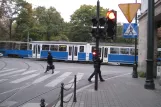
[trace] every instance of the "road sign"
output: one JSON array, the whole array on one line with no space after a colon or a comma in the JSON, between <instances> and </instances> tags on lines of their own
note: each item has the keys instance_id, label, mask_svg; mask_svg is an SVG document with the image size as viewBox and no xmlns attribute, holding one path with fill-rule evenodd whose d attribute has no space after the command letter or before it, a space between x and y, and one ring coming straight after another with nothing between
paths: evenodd
<instances>
[{"instance_id":1,"label":"road sign","mask_svg":"<svg viewBox=\"0 0 161 107\"><path fill-rule=\"evenodd\" d=\"M141 5L140 3L128 3L126 4L119 4L119 7L128 21L130 23L131 23L137 12Z\"/></svg>"},{"instance_id":2,"label":"road sign","mask_svg":"<svg viewBox=\"0 0 161 107\"><path fill-rule=\"evenodd\" d=\"M123 37L126 38L137 38L138 34L138 27L136 23L124 23L123 28Z\"/></svg>"}]
</instances>

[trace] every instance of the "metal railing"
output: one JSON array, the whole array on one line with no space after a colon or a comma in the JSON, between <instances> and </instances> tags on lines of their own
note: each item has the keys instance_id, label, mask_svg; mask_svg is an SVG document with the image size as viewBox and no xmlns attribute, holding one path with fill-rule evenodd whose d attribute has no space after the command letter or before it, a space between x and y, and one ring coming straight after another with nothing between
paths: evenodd
<instances>
[{"instance_id":1,"label":"metal railing","mask_svg":"<svg viewBox=\"0 0 161 107\"><path fill-rule=\"evenodd\" d=\"M58 107L64 107L64 103L69 103L67 102L71 101L71 100L73 96L73 102L77 102L76 95L76 86L77 78L75 74L74 78L74 82L73 80L71 87L70 85L70 88L66 89L64 86L64 83L61 83L61 89L58 97L56 101L55 99L55 104L51 107L56 107L56 106L60 100L60 106ZM74 84L74 88L73 93L69 99L68 101L64 101L64 91L69 91L73 86ZM45 104L45 99L42 98L40 102L40 107L46 107ZM65 84L68 85L70 84Z\"/></svg>"}]
</instances>

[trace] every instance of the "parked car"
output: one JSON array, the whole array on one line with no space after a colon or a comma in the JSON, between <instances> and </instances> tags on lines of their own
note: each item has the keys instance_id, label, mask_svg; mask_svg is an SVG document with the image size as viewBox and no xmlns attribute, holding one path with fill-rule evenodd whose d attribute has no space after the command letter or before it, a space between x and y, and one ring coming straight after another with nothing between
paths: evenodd
<instances>
[{"instance_id":1,"label":"parked car","mask_svg":"<svg viewBox=\"0 0 161 107\"><path fill-rule=\"evenodd\" d=\"M0 57L3 57L3 55L4 54L0 53Z\"/></svg>"}]
</instances>

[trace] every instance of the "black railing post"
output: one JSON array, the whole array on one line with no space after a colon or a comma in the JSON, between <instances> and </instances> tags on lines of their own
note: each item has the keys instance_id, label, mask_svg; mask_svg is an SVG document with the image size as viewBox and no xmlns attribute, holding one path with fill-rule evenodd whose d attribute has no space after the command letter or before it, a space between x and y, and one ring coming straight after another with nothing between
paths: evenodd
<instances>
[{"instance_id":1,"label":"black railing post","mask_svg":"<svg viewBox=\"0 0 161 107\"><path fill-rule=\"evenodd\" d=\"M60 107L63 107L63 100L64 94L63 96L64 92L63 93L64 89L64 83L61 83L61 98Z\"/></svg>"},{"instance_id":2,"label":"black railing post","mask_svg":"<svg viewBox=\"0 0 161 107\"><path fill-rule=\"evenodd\" d=\"M41 99L40 104L41 102L40 107L45 107L45 99Z\"/></svg>"},{"instance_id":3,"label":"black railing post","mask_svg":"<svg viewBox=\"0 0 161 107\"><path fill-rule=\"evenodd\" d=\"M77 102L76 97L76 84L77 78L75 74L74 81L74 95L73 102Z\"/></svg>"}]
</instances>

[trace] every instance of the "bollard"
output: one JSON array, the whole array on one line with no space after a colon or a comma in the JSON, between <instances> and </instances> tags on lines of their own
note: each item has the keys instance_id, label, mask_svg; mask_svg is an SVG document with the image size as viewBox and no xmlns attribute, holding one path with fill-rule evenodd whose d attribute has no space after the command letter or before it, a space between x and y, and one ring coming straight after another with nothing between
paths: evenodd
<instances>
[{"instance_id":1,"label":"bollard","mask_svg":"<svg viewBox=\"0 0 161 107\"><path fill-rule=\"evenodd\" d=\"M75 74L74 81L74 93L73 102L77 102L76 97L76 84L77 78Z\"/></svg>"},{"instance_id":2,"label":"bollard","mask_svg":"<svg viewBox=\"0 0 161 107\"><path fill-rule=\"evenodd\" d=\"M40 103L41 101L40 107L45 107L45 99L41 99L41 100Z\"/></svg>"},{"instance_id":3,"label":"bollard","mask_svg":"<svg viewBox=\"0 0 161 107\"><path fill-rule=\"evenodd\" d=\"M64 83L61 83L61 96L60 107L63 107L63 99L64 95L63 97L64 91L63 93L64 89Z\"/></svg>"}]
</instances>

